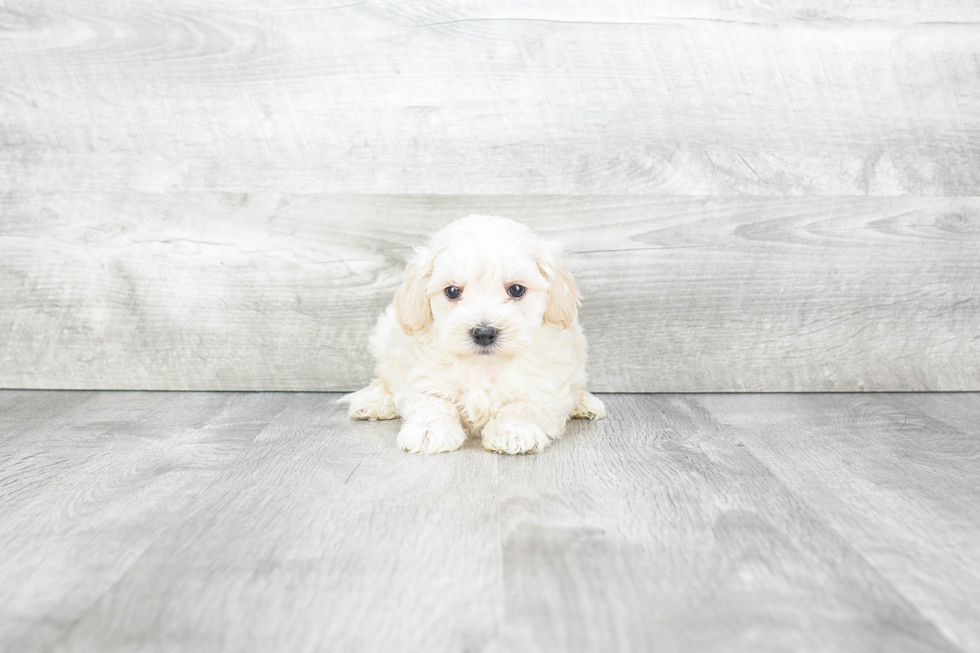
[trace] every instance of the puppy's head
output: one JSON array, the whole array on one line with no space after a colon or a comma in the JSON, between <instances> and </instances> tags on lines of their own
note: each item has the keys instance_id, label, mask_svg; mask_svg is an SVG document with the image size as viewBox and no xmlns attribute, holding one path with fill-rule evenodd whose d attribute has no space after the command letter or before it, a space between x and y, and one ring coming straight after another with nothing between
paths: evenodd
<instances>
[{"instance_id":1,"label":"puppy's head","mask_svg":"<svg viewBox=\"0 0 980 653\"><path fill-rule=\"evenodd\" d=\"M514 356L532 345L536 330L550 326L569 327L575 319L580 299L574 280L562 261L558 245L538 238L524 225L502 217L474 215L453 222L435 235L429 247L417 250L407 267L405 279L395 296L395 309L401 328L411 336L430 329L439 347L458 356Z\"/></svg>"}]
</instances>

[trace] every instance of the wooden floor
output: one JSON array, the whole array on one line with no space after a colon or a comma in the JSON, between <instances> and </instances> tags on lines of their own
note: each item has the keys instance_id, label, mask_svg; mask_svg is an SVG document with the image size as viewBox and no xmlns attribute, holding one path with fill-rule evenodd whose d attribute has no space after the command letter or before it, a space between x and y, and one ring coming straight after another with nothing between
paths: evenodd
<instances>
[{"instance_id":1,"label":"wooden floor","mask_svg":"<svg viewBox=\"0 0 980 653\"><path fill-rule=\"evenodd\" d=\"M607 395L608 421L572 424L567 438L539 456L506 457L487 453L473 440L459 452L428 457L401 454L394 445L398 423L350 423L329 394L8 392L0 392L0 650L13 651L760 651L979 651L980 631L980 394L748 395Z\"/></svg>"}]
</instances>

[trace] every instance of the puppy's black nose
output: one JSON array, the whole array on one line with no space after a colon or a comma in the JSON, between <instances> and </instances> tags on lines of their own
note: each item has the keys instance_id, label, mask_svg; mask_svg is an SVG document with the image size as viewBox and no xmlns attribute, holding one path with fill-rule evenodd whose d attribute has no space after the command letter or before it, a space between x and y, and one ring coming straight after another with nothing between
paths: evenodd
<instances>
[{"instance_id":1,"label":"puppy's black nose","mask_svg":"<svg viewBox=\"0 0 980 653\"><path fill-rule=\"evenodd\" d=\"M471 329L471 335L475 343L481 346L486 347L494 343L497 338L498 330L495 328L484 325L482 325Z\"/></svg>"}]
</instances>

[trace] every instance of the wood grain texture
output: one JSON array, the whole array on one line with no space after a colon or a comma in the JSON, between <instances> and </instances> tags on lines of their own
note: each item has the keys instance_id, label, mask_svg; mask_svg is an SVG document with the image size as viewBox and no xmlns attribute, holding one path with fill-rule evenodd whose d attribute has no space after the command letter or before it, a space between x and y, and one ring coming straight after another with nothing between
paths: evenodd
<instances>
[{"instance_id":1,"label":"wood grain texture","mask_svg":"<svg viewBox=\"0 0 980 653\"><path fill-rule=\"evenodd\" d=\"M976 431L957 430L930 416L936 409L962 417L980 411L980 395L606 396L608 421L573 424L566 438L541 455L510 457L491 454L472 441L453 454L424 457L401 453L394 442L399 423L350 423L329 394L46 393L1 392L2 406L22 405L16 437L0 443L4 492L0 493L0 649L32 651L515 651L976 651L980 614L970 596L980 519L970 478L976 478ZM843 442L844 464L826 465L833 442Z\"/></svg>"},{"instance_id":2,"label":"wood grain texture","mask_svg":"<svg viewBox=\"0 0 980 653\"><path fill-rule=\"evenodd\" d=\"M548 651L552 650L781 651L924 650L949 647L906 598L895 593L849 543L827 527L692 396L607 396L610 420L593 424L574 424L573 435L546 458L524 457L501 464L502 512L508 614L521 615L514 626L503 631L506 650Z\"/></svg>"},{"instance_id":3,"label":"wood grain texture","mask_svg":"<svg viewBox=\"0 0 980 653\"><path fill-rule=\"evenodd\" d=\"M143 389L300 390L353 390L368 381L372 367L366 338L382 308L390 301L412 246L420 245L443 224L463 214L486 211L514 217L566 245L567 259L586 297L582 317L590 343L592 388L604 391L972 390L980 387L980 202L975 198L763 198L323 196L204 194L172 198L155 195L80 193L70 195L15 192L0 199L0 281L7 290L0 314L0 383L6 387Z\"/></svg>"},{"instance_id":4,"label":"wood grain texture","mask_svg":"<svg viewBox=\"0 0 980 653\"><path fill-rule=\"evenodd\" d=\"M61 650L253 650L257 651L380 650L454 651L479 649L500 625L503 615L502 578L495 478L498 459L478 447L462 451L456 465L438 457L403 457L393 446L397 423L351 423L336 402L337 395L289 395L287 406L210 491L211 497L188 512L181 526L156 542L135 570L89 609L63 638Z\"/></svg>"},{"instance_id":5,"label":"wood grain texture","mask_svg":"<svg viewBox=\"0 0 980 653\"><path fill-rule=\"evenodd\" d=\"M371 372L363 345L372 318L389 298L407 250L448 220L473 212L507 213L570 242L572 264L585 283L596 390L622 391L980 390L977 198L980 185L980 12L971 0L914 3L716 0L518 2L229 0L4 0L0 10L0 387L291 390L351 390Z\"/></svg>"},{"instance_id":6,"label":"wood grain texture","mask_svg":"<svg viewBox=\"0 0 980 653\"><path fill-rule=\"evenodd\" d=\"M980 406L975 395L879 395L874 398L783 395L760 397L705 396L701 401L714 418L732 429L733 435L782 482L811 506L814 512L919 608L948 638L966 650L980 650L980 612L976 598L980 593L980 456Z\"/></svg>"},{"instance_id":7,"label":"wood grain texture","mask_svg":"<svg viewBox=\"0 0 980 653\"><path fill-rule=\"evenodd\" d=\"M90 609L92 602L119 581L155 540L181 520L194 497L208 486L216 472L235 460L236 454L286 402L283 395L257 395L109 393L5 393L14 404L3 411L4 438L0 443L0 546L0 649L50 652L68 627Z\"/></svg>"},{"instance_id":8,"label":"wood grain texture","mask_svg":"<svg viewBox=\"0 0 980 653\"><path fill-rule=\"evenodd\" d=\"M967 569L980 523L972 488L960 497L976 467L975 441L928 415L937 409L964 417L980 410L980 395L608 396L609 420L574 424L566 438L541 456L499 457L470 442L459 452L427 458L397 451L397 423L349 423L332 394L5 393L0 403L22 406L18 436L1 444L4 481L19 490L0 494L1 647L21 651L292 651L337 650L662 651L974 651L980 614L964 597L974 573ZM844 448L846 460L877 483L856 487L829 469L815 487L810 480L831 439L861 440L864 449ZM794 465L766 452L809 451ZM850 522L839 523L827 507L849 506ZM780 433L766 446L757 433Z\"/></svg>"},{"instance_id":9,"label":"wood grain texture","mask_svg":"<svg viewBox=\"0 0 980 653\"><path fill-rule=\"evenodd\" d=\"M178 191L552 194L975 195L980 181L978 162L980 17L974 3L945 0L917 8L866 2L672 2L462 3L434 1L403 3L229 3L216 0L176 3L8 0L0 11L5 37L0 43L1 188Z\"/></svg>"}]
</instances>

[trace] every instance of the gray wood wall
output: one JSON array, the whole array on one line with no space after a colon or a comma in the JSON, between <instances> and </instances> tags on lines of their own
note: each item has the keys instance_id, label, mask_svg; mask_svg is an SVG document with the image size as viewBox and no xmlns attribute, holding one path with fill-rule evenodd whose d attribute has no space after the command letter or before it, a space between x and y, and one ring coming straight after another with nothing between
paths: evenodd
<instances>
[{"instance_id":1,"label":"gray wood wall","mask_svg":"<svg viewBox=\"0 0 980 653\"><path fill-rule=\"evenodd\" d=\"M567 243L568 259L587 297L582 317L591 343L593 389L606 391L980 390L980 6L973 0L893 3L871 1L619 0L352 3L311 0L1 0L0 5L0 387L294 390L352 390L371 376L365 335L392 294L410 249L453 218L477 211L511 216Z\"/></svg>"}]
</instances>

